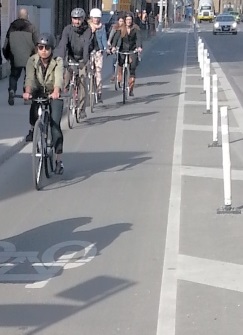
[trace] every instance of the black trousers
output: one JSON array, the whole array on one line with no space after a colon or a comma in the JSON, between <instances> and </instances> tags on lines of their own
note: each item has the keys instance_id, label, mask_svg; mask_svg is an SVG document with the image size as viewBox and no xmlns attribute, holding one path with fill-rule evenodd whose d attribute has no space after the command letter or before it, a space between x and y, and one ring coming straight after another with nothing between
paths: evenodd
<instances>
[{"instance_id":1,"label":"black trousers","mask_svg":"<svg viewBox=\"0 0 243 335\"><path fill-rule=\"evenodd\" d=\"M129 54L130 64L130 76L135 77L135 74L136 68L138 64L138 55L136 54L131 54L130 56ZM119 54L118 59L118 63L121 68L125 62L125 57L127 56Z\"/></svg>"},{"instance_id":2,"label":"black trousers","mask_svg":"<svg viewBox=\"0 0 243 335\"><path fill-rule=\"evenodd\" d=\"M50 121L52 138L56 154L61 154L63 151L63 135L60 124L61 122L62 115L63 109L63 100L59 99L55 100L51 100L50 107L51 123ZM38 105L36 102L32 102L30 109L29 117L29 121L32 126L34 126L36 121L38 118Z\"/></svg>"},{"instance_id":3,"label":"black trousers","mask_svg":"<svg viewBox=\"0 0 243 335\"><path fill-rule=\"evenodd\" d=\"M15 67L15 66L11 64L11 70L9 78L9 91L12 90L15 92L17 91L17 83L21 75L23 69L26 73L26 68L24 67Z\"/></svg>"}]
</instances>

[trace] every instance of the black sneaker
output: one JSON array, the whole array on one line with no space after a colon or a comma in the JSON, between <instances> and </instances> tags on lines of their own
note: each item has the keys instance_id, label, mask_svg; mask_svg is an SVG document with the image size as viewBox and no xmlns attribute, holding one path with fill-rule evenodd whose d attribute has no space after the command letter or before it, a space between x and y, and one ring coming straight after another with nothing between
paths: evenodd
<instances>
[{"instance_id":1,"label":"black sneaker","mask_svg":"<svg viewBox=\"0 0 243 335\"><path fill-rule=\"evenodd\" d=\"M15 92L12 90L10 90L9 93L8 104L11 106L15 105L14 104L14 100Z\"/></svg>"},{"instance_id":2,"label":"black sneaker","mask_svg":"<svg viewBox=\"0 0 243 335\"><path fill-rule=\"evenodd\" d=\"M29 130L29 132L27 136L26 137L26 142L32 142L33 140L33 130Z\"/></svg>"},{"instance_id":3,"label":"black sneaker","mask_svg":"<svg viewBox=\"0 0 243 335\"><path fill-rule=\"evenodd\" d=\"M64 166L62 161L58 161L58 163L56 160L56 164L55 171L54 170L55 174L57 174L62 175L64 171Z\"/></svg>"},{"instance_id":4,"label":"black sneaker","mask_svg":"<svg viewBox=\"0 0 243 335\"><path fill-rule=\"evenodd\" d=\"M103 103L102 96L101 92L100 94L99 92L97 95L97 102L99 103Z\"/></svg>"},{"instance_id":5,"label":"black sneaker","mask_svg":"<svg viewBox=\"0 0 243 335\"><path fill-rule=\"evenodd\" d=\"M134 96L134 94L133 90L130 90L129 92L129 96L132 97Z\"/></svg>"}]
</instances>

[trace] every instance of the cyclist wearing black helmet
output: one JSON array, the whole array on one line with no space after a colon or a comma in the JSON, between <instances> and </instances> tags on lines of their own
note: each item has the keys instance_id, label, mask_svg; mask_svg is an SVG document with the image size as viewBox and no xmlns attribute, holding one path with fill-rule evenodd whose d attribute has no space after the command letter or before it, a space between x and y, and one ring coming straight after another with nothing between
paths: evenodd
<instances>
[{"instance_id":1,"label":"cyclist wearing black helmet","mask_svg":"<svg viewBox=\"0 0 243 335\"><path fill-rule=\"evenodd\" d=\"M134 22L134 17L132 13L129 12L125 14L125 29L118 30L115 35L112 42L112 49L114 53L117 46L120 45L119 50L121 52L131 52L137 50L140 54L142 51L142 42L140 29ZM134 95L133 90L135 82L135 74L136 68L138 64L138 54L136 53L130 55L130 68L129 89L130 87L129 93L130 97ZM125 55L119 55L118 62L119 62L118 73L118 82L121 82L122 78L122 67L124 63L125 59Z\"/></svg>"},{"instance_id":2,"label":"cyclist wearing black helmet","mask_svg":"<svg viewBox=\"0 0 243 335\"><path fill-rule=\"evenodd\" d=\"M79 73L86 76L86 65L89 59L89 48L91 41L92 32L88 24L85 20L86 15L84 10L81 8L74 8L71 13L71 17L72 23L66 26L63 31L61 39L57 48L56 49L54 54L63 58L63 60L70 60L74 62L79 62L84 64L83 68ZM81 118L86 117L85 110L86 105L85 100L85 95L86 93L83 88L83 84L80 87L80 114ZM67 89L70 81L71 75L71 68L65 72L65 88Z\"/></svg>"},{"instance_id":3,"label":"cyclist wearing black helmet","mask_svg":"<svg viewBox=\"0 0 243 335\"><path fill-rule=\"evenodd\" d=\"M27 64L26 69L25 92L22 97L26 100L33 98L44 97L48 96L52 99L50 103L51 119L51 130L56 156L56 163L55 174L62 174L64 169L61 159L61 155L63 151L63 134L60 125L63 108L63 101L59 99L61 90L63 85L63 61L61 57L54 58L53 55L55 40L53 36L47 33L42 33L37 40L37 53L29 58ZM29 142L33 140L33 131L35 123L38 117L38 106L36 102L31 103L29 119L31 127L29 133L26 137L26 141Z\"/></svg>"}]
</instances>

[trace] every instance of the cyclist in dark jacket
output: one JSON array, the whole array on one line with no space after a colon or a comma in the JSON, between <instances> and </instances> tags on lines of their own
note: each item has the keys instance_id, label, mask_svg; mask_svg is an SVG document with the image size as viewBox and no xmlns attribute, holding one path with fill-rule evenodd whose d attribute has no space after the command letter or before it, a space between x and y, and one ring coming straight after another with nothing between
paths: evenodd
<instances>
[{"instance_id":1,"label":"cyclist in dark jacket","mask_svg":"<svg viewBox=\"0 0 243 335\"><path fill-rule=\"evenodd\" d=\"M120 39L121 43L119 49L120 52L131 52L137 50L140 54L142 51L142 41L140 29L134 22L134 18L132 13L126 13L125 18L125 29L118 30L115 34L112 43L112 47L113 53ZM130 55L130 76L129 80L130 96L133 96L133 90L135 82L135 74L136 68L138 64L138 55L139 54L135 53ZM121 82L122 78L122 67L124 63L125 59L125 55L119 55L118 62L119 62L118 75L118 82Z\"/></svg>"},{"instance_id":2,"label":"cyclist in dark jacket","mask_svg":"<svg viewBox=\"0 0 243 335\"><path fill-rule=\"evenodd\" d=\"M14 96L17 89L17 83L23 69L25 70L28 58L35 52L35 46L38 36L36 29L28 20L28 11L23 8L19 10L18 19L12 22L8 30L3 48L3 54L6 59L10 61L11 69L9 80L9 96L8 101L9 105L14 105Z\"/></svg>"},{"instance_id":3,"label":"cyclist in dark jacket","mask_svg":"<svg viewBox=\"0 0 243 335\"><path fill-rule=\"evenodd\" d=\"M86 65L89 59L89 49L92 37L92 32L88 24L85 20L86 15L84 10L81 8L75 8L71 13L72 23L66 26L63 31L61 39L58 46L54 52L54 56L62 57L65 63L66 60L70 60L75 62L79 62L83 64L83 68L80 72L80 75L86 76ZM85 100L86 92L81 84L80 89L80 114L81 118L86 117L85 109L86 105ZM68 69L65 73L65 87L67 90L71 77L72 69Z\"/></svg>"}]
</instances>

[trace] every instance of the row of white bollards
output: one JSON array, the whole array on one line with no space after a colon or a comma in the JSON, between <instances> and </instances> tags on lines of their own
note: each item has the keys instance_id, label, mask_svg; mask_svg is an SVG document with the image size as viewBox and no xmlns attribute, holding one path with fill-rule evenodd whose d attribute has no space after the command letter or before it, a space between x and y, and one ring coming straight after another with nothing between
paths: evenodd
<instances>
[{"instance_id":1,"label":"row of white bollards","mask_svg":"<svg viewBox=\"0 0 243 335\"><path fill-rule=\"evenodd\" d=\"M233 214L237 214L241 213L241 209L232 207L231 180L231 164L230 153L229 134L228 111L227 105L220 108L221 120L222 147L223 167L224 191L224 206L218 209L217 212L219 214L224 214L228 213ZM211 82L210 59L208 54L208 50L204 48L204 44L201 38L198 38L198 60L201 72L201 77L203 80L203 88L206 95L206 112L207 114L211 113ZM219 147L218 138L219 121L218 114L219 110L218 103L218 79L217 74L212 74L212 110L213 132L213 142L208 147Z\"/></svg>"}]
</instances>

